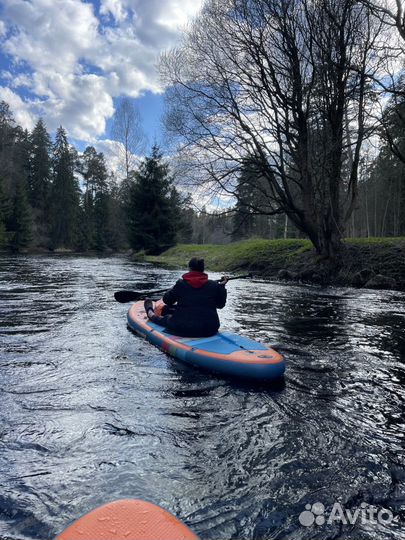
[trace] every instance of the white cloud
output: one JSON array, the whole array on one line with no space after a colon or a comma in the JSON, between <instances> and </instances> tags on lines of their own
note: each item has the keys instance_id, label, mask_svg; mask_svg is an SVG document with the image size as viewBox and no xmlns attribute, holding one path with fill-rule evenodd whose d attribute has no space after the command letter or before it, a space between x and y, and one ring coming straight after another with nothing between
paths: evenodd
<instances>
[{"instance_id":1,"label":"white cloud","mask_svg":"<svg viewBox=\"0 0 405 540\"><path fill-rule=\"evenodd\" d=\"M29 104L25 102L15 93L9 88L5 87L0 87L0 101L4 101L8 103L16 121L18 125L20 125L25 129L32 130L35 124L35 119L34 115L30 112L29 108Z\"/></svg>"},{"instance_id":2,"label":"white cloud","mask_svg":"<svg viewBox=\"0 0 405 540\"><path fill-rule=\"evenodd\" d=\"M13 79L13 74L8 70L3 70L0 72L0 76L3 80L7 80L12 81Z\"/></svg>"},{"instance_id":3,"label":"white cloud","mask_svg":"<svg viewBox=\"0 0 405 540\"><path fill-rule=\"evenodd\" d=\"M34 70L47 70L52 69L61 74L70 73L75 70L78 61L97 45L98 37L98 22L93 13L92 6L76 0L35 0L35 3L22 0L3 0L3 7L6 21L13 27L14 31L10 37L3 43L4 50L16 60L25 62Z\"/></svg>"},{"instance_id":4,"label":"white cloud","mask_svg":"<svg viewBox=\"0 0 405 540\"><path fill-rule=\"evenodd\" d=\"M177 31L186 25L186 24L199 10L202 6L203 2L202 0L172 0L169 4L169 10L163 10L159 16L158 23L171 29Z\"/></svg>"},{"instance_id":5,"label":"white cloud","mask_svg":"<svg viewBox=\"0 0 405 540\"><path fill-rule=\"evenodd\" d=\"M14 94L12 107L17 117L33 118L41 114L51 130L61 124L66 128L70 136L86 141L93 141L104 134L106 122L113 114L113 98L124 95L136 98L146 91L157 93L161 92L156 66L157 60L161 51L174 45L179 35L178 30L201 6L203 0L101 0L98 14L93 4L83 0L2 0L3 21L0 25L3 49L10 59L9 71L13 72L13 78L2 78L12 89L24 88L30 91L30 99L15 99L19 95Z\"/></svg>"},{"instance_id":6,"label":"white cloud","mask_svg":"<svg viewBox=\"0 0 405 540\"><path fill-rule=\"evenodd\" d=\"M5 21L0 20L0 37L4 36L6 33L6 26L4 22Z\"/></svg>"},{"instance_id":7,"label":"white cloud","mask_svg":"<svg viewBox=\"0 0 405 540\"><path fill-rule=\"evenodd\" d=\"M124 146L115 140L107 139L95 141L94 146L98 152L102 152L104 155L106 164L108 170L114 172L118 181L122 181L125 177L125 162L123 158L125 151ZM130 153L130 158L133 163L140 163L142 157Z\"/></svg>"},{"instance_id":8,"label":"white cloud","mask_svg":"<svg viewBox=\"0 0 405 540\"><path fill-rule=\"evenodd\" d=\"M16 76L11 78L11 85L13 88L24 87L30 87L32 83L32 78L27 74L21 73Z\"/></svg>"},{"instance_id":9,"label":"white cloud","mask_svg":"<svg viewBox=\"0 0 405 540\"><path fill-rule=\"evenodd\" d=\"M156 68L157 52L154 48L147 47L140 41L133 27L129 24L122 28L110 28L106 29L101 49L93 52L89 59L105 73L109 75L107 79L108 90L113 96L126 95L137 98L143 91L149 90L157 93L160 89Z\"/></svg>"},{"instance_id":10,"label":"white cloud","mask_svg":"<svg viewBox=\"0 0 405 540\"><path fill-rule=\"evenodd\" d=\"M112 98L105 88L105 78L92 74L79 76L73 75L66 79L58 78L52 81L53 97L41 103L41 113L46 118L49 129L54 130L60 125L69 125L69 135L80 140L93 140L95 136L104 133L106 119L112 115L114 110Z\"/></svg>"},{"instance_id":11,"label":"white cloud","mask_svg":"<svg viewBox=\"0 0 405 540\"><path fill-rule=\"evenodd\" d=\"M120 144L116 141L108 139L104 139L102 140L98 140L94 145L94 146L98 152L102 152L104 154L105 160L108 170L116 173L120 171L122 165L120 158L120 154L117 147Z\"/></svg>"},{"instance_id":12,"label":"white cloud","mask_svg":"<svg viewBox=\"0 0 405 540\"><path fill-rule=\"evenodd\" d=\"M123 4L120 0L101 0L100 11L100 15L111 15L117 22L121 22L125 20L127 16L127 12Z\"/></svg>"}]
</instances>

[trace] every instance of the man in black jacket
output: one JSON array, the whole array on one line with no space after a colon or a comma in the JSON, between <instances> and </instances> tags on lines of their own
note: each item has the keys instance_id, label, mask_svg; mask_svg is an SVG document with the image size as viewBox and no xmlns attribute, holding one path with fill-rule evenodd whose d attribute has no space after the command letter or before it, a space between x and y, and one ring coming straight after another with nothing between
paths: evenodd
<instances>
[{"instance_id":1,"label":"man in black jacket","mask_svg":"<svg viewBox=\"0 0 405 540\"><path fill-rule=\"evenodd\" d=\"M165 327L174 334L186 337L204 337L214 335L218 330L220 325L217 308L221 309L225 306L227 294L226 288L227 278L223 277L219 283L208 279L208 275L204 271L204 259L192 258L189 262L189 272L183 275L181 279L177 281L173 288L166 292L162 298L165 305L166 314L162 316L155 315L152 301L148 299L145 303L145 308L148 318L153 322Z\"/></svg>"}]
</instances>

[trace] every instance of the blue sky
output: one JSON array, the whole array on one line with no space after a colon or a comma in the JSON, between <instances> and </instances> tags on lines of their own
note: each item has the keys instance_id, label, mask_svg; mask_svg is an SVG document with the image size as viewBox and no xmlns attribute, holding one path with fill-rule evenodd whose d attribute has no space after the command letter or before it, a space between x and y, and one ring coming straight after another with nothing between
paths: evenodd
<instances>
[{"instance_id":1,"label":"blue sky","mask_svg":"<svg viewBox=\"0 0 405 540\"><path fill-rule=\"evenodd\" d=\"M82 150L89 143L108 154L111 144L109 129L114 110L122 96L130 97L139 109L149 142L160 142L161 132L160 123L163 106L163 89L160 83L156 65L160 53L176 45L181 34L181 29L201 8L202 0L0 0L0 99L8 102L18 123L30 130L41 115L52 135L60 124L67 129L71 141Z\"/></svg>"},{"instance_id":2,"label":"blue sky","mask_svg":"<svg viewBox=\"0 0 405 540\"><path fill-rule=\"evenodd\" d=\"M164 94L154 93L150 91L146 91L142 96L133 100L133 102L137 107L141 115L142 121L149 145L152 145L155 141L160 144L161 140L161 122L164 109ZM106 134L109 135L112 122L112 119L108 119L106 127ZM114 106L117 106L120 98L116 98L114 101Z\"/></svg>"}]
</instances>

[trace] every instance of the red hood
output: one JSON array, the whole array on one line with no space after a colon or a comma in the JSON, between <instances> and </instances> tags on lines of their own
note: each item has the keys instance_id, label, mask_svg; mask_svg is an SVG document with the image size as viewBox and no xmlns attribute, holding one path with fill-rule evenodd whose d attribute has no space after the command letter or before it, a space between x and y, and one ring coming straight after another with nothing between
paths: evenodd
<instances>
[{"instance_id":1,"label":"red hood","mask_svg":"<svg viewBox=\"0 0 405 540\"><path fill-rule=\"evenodd\" d=\"M196 288L200 288L208 282L208 276L206 273L195 271L190 271L182 276L183 280L187 281L187 283L189 283L191 287Z\"/></svg>"}]
</instances>

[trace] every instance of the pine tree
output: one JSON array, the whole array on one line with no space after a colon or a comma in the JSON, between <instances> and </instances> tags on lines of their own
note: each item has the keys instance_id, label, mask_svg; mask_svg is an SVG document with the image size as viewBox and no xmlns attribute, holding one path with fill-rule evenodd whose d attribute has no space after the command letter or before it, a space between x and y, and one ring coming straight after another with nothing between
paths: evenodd
<instances>
[{"instance_id":1,"label":"pine tree","mask_svg":"<svg viewBox=\"0 0 405 540\"><path fill-rule=\"evenodd\" d=\"M149 253L157 253L175 243L177 223L172 211L170 196L171 185L172 181L169 175L169 166L163 162L163 157L157 145L152 148L152 153L150 157L146 157L141 164L139 169L135 174L135 178L130 190L129 213L129 241L132 248L136 250L144 250Z\"/></svg>"},{"instance_id":2,"label":"pine tree","mask_svg":"<svg viewBox=\"0 0 405 540\"><path fill-rule=\"evenodd\" d=\"M59 247L72 248L76 247L78 231L79 203L79 190L78 183L74 175L74 155L68 143L65 130L60 126L57 131L56 136L53 154L53 180L51 192L51 232L52 246L55 248Z\"/></svg>"},{"instance_id":3,"label":"pine tree","mask_svg":"<svg viewBox=\"0 0 405 540\"><path fill-rule=\"evenodd\" d=\"M83 196L83 205L84 215L83 232L86 249L96 249L102 251L108 247L107 236L108 213L109 209L108 202L108 186L107 181L108 175L103 153L97 153L94 147L88 146L84 152L81 161L85 190Z\"/></svg>"},{"instance_id":4,"label":"pine tree","mask_svg":"<svg viewBox=\"0 0 405 540\"><path fill-rule=\"evenodd\" d=\"M97 153L94 147L90 146L85 149L82 157L83 175L85 183L85 191L91 191L94 198L96 192L105 191L107 187L107 180L108 174L106 168L104 156L102 153Z\"/></svg>"}]
</instances>

